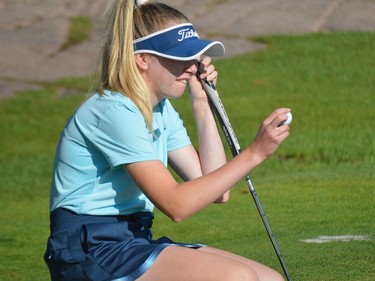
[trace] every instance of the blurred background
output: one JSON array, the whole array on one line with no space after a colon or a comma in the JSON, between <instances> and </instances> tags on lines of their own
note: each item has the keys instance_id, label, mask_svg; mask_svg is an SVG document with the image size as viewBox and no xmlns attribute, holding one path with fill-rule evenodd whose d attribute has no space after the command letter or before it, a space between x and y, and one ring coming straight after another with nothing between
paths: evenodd
<instances>
[{"instance_id":1,"label":"blurred background","mask_svg":"<svg viewBox=\"0 0 375 281\"><path fill-rule=\"evenodd\" d=\"M15 91L38 88L36 84L29 81L45 81L59 79L70 76L82 76L90 74L97 68L97 54L100 49L100 40L105 23L102 17L109 0L1 0L0 8L0 98L11 96ZM253 43L247 39L252 36L276 34L300 34L314 32L347 31L375 31L375 1L371 0L188 0L166 0L165 3L173 5L185 12L196 27L201 37L213 37L224 42L227 56L242 54L263 47L260 43ZM69 37L75 27L83 31L74 38Z\"/></svg>"}]
</instances>

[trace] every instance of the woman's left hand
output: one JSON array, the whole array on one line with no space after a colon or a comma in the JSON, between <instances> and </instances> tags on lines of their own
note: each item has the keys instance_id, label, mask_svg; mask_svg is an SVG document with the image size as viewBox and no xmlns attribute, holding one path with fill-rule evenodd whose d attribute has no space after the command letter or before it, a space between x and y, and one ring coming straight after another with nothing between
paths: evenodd
<instances>
[{"instance_id":1,"label":"woman's left hand","mask_svg":"<svg viewBox=\"0 0 375 281\"><path fill-rule=\"evenodd\" d=\"M191 98L191 99L196 100L207 100L207 96L200 81L200 79L205 79L209 81L212 81L215 85L217 81L218 72L215 70L215 66L211 63L212 59L210 57L206 56L202 56L202 57L198 64L198 70L196 76L189 80L188 84L189 88L189 94Z\"/></svg>"}]
</instances>

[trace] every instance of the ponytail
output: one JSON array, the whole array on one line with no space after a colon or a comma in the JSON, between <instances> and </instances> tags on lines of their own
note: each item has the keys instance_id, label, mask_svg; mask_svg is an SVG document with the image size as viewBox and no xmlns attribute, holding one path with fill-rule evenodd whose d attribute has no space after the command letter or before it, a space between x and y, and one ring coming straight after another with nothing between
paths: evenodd
<instances>
[{"instance_id":1,"label":"ponytail","mask_svg":"<svg viewBox=\"0 0 375 281\"><path fill-rule=\"evenodd\" d=\"M116 91L128 96L140 110L145 120L148 129L152 132L152 108L150 91L137 66L134 57L134 40L164 28L169 24L174 23L174 24L188 22L188 19L179 11L167 5L159 3L147 3L135 5L135 0L113 0L108 9L109 13L109 19L107 29L107 39L103 47L102 54L102 58L101 79L99 88L99 92L103 95L105 89Z\"/></svg>"},{"instance_id":2,"label":"ponytail","mask_svg":"<svg viewBox=\"0 0 375 281\"><path fill-rule=\"evenodd\" d=\"M150 131L152 130L152 108L149 90L135 63L133 41L134 41L133 20L134 0L119 0L112 3L110 18L108 25L107 41L105 43L103 50L102 60L101 81L99 91L103 94L105 89L116 91L128 96L140 110L145 120L147 126Z\"/></svg>"}]
</instances>

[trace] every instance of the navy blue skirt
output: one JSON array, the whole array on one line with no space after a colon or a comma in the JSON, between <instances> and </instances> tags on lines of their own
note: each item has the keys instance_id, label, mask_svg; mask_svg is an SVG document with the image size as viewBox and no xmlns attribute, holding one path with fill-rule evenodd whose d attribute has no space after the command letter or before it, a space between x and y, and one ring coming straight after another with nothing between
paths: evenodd
<instances>
[{"instance_id":1,"label":"navy blue skirt","mask_svg":"<svg viewBox=\"0 0 375 281\"><path fill-rule=\"evenodd\" d=\"M52 281L94 280L99 281L113 280L120 281L133 281L140 277L153 263L162 250L171 245L195 248L201 248L203 244L195 244L177 243L165 237L153 241L151 229L154 217L151 212L141 212L123 216L102 216L78 215L66 209L60 208L53 211L50 216L51 224L51 234L48 240L47 247L44 258L49 268Z\"/></svg>"}]
</instances>

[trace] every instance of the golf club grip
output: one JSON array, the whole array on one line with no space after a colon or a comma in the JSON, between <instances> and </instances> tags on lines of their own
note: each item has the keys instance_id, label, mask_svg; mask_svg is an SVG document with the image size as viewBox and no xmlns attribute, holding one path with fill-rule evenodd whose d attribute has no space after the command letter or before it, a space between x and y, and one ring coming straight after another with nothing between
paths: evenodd
<instances>
[{"instance_id":1,"label":"golf club grip","mask_svg":"<svg viewBox=\"0 0 375 281\"><path fill-rule=\"evenodd\" d=\"M203 79L201 81L203 86L212 105L213 105L213 109L218 120L232 152L233 156L237 156L240 152L240 146L236 136L230 122L224 107L218 94L213 83Z\"/></svg>"}]
</instances>

